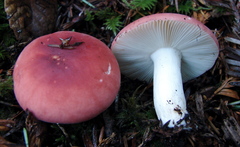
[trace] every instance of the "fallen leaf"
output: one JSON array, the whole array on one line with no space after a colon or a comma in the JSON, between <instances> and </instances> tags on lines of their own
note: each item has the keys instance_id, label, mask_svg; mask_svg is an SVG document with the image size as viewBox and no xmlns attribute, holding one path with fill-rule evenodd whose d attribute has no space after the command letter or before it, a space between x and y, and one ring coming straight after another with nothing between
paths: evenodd
<instances>
[{"instance_id":1,"label":"fallen leaf","mask_svg":"<svg viewBox=\"0 0 240 147\"><path fill-rule=\"evenodd\" d=\"M239 98L238 94L235 90L229 89L235 87L235 86L231 84L234 82L240 81L236 78L231 77L227 79L226 79L219 88L215 91L213 96L212 97L215 95L222 95L230 97L237 99L239 99Z\"/></svg>"},{"instance_id":2,"label":"fallen leaf","mask_svg":"<svg viewBox=\"0 0 240 147\"><path fill-rule=\"evenodd\" d=\"M224 124L222 125L222 129L224 133L224 138L226 138L228 140L232 140L235 144L235 145L239 147L240 145L240 127L238 123L235 118L231 116L231 117L228 118L224 120Z\"/></svg>"},{"instance_id":3,"label":"fallen leaf","mask_svg":"<svg viewBox=\"0 0 240 147\"><path fill-rule=\"evenodd\" d=\"M2 137L0 135L0 147L26 147L23 145L18 145L14 143L8 141Z\"/></svg>"},{"instance_id":4,"label":"fallen leaf","mask_svg":"<svg viewBox=\"0 0 240 147\"><path fill-rule=\"evenodd\" d=\"M238 93L234 90L230 89L222 89L221 91L217 93L217 95L221 95L233 98L238 99L239 99Z\"/></svg>"},{"instance_id":5,"label":"fallen leaf","mask_svg":"<svg viewBox=\"0 0 240 147\"><path fill-rule=\"evenodd\" d=\"M28 112L28 115L26 119L26 128L28 132L29 143L30 147L42 147L44 143L44 141L46 137L46 135L45 137L47 129L46 127L46 123L36 119L32 113Z\"/></svg>"},{"instance_id":6,"label":"fallen leaf","mask_svg":"<svg viewBox=\"0 0 240 147\"><path fill-rule=\"evenodd\" d=\"M209 21L208 20L211 16L211 14L210 13L206 11L201 10L199 11L194 11L193 13L193 17L198 20L204 24L205 24Z\"/></svg>"},{"instance_id":7,"label":"fallen leaf","mask_svg":"<svg viewBox=\"0 0 240 147\"><path fill-rule=\"evenodd\" d=\"M57 0L46 1L42 0L38 1L28 0L17 1L19 0L5 0L4 2L5 12L6 12L10 27L14 32L16 39L22 41L28 41L34 38L53 32L55 26L55 22L57 18Z\"/></svg>"},{"instance_id":8,"label":"fallen leaf","mask_svg":"<svg viewBox=\"0 0 240 147\"><path fill-rule=\"evenodd\" d=\"M0 131L7 131L11 129L15 124L16 123L12 120L0 120Z\"/></svg>"}]
</instances>

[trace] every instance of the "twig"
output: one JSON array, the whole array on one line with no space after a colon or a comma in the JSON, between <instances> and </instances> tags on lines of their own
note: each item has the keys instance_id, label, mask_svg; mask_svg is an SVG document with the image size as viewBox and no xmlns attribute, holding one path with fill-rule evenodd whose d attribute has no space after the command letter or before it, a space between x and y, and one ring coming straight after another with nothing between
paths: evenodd
<instances>
[{"instance_id":1,"label":"twig","mask_svg":"<svg viewBox=\"0 0 240 147\"><path fill-rule=\"evenodd\" d=\"M60 129L66 138L66 140L70 143L68 144L72 147L72 144L69 139L69 135L67 133L64 128L57 123L57 125Z\"/></svg>"},{"instance_id":2,"label":"twig","mask_svg":"<svg viewBox=\"0 0 240 147\"><path fill-rule=\"evenodd\" d=\"M239 27L240 20L240 16L239 11L236 6L236 0L229 0L231 9L233 10L233 15L235 16L235 20L234 25L232 28L233 29L233 33L240 39L240 35L239 37L240 31L240 25Z\"/></svg>"}]
</instances>

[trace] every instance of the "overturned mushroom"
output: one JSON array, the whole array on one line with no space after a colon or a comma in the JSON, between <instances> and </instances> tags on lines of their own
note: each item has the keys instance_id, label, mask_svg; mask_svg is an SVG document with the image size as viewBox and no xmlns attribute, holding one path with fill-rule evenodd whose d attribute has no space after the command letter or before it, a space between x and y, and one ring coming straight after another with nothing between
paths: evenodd
<instances>
[{"instance_id":1,"label":"overturned mushroom","mask_svg":"<svg viewBox=\"0 0 240 147\"><path fill-rule=\"evenodd\" d=\"M186 102L182 83L201 75L213 66L218 55L218 42L213 33L204 25L200 22L190 17L181 14L163 13L161 14L156 14L143 17L133 22L121 30L114 40L111 47L119 63L120 67L122 73L130 77L150 82L153 77L154 87L154 104L158 119L162 121L163 125L169 122L168 127L181 126L187 125L185 119L188 114L186 107Z\"/></svg>"}]
</instances>

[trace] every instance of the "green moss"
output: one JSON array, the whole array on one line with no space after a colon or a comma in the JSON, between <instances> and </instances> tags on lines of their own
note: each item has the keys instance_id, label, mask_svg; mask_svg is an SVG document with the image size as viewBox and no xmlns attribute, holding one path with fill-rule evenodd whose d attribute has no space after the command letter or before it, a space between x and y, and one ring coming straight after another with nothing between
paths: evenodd
<instances>
[{"instance_id":1,"label":"green moss","mask_svg":"<svg viewBox=\"0 0 240 147\"><path fill-rule=\"evenodd\" d=\"M119 32L119 28L123 26L122 25L123 23L119 20L121 20L121 16L120 15L118 16L114 16L108 19L105 20L107 21L103 24L106 25L106 29L111 30L114 34L115 36L118 30Z\"/></svg>"},{"instance_id":2,"label":"green moss","mask_svg":"<svg viewBox=\"0 0 240 147\"><path fill-rule=\"evenodd\" d=\"M6 46L4 47L11 45L16 41L12 30L10 29L7 18L6 19L6 15L4 9L4 4L2 1L0 4L0 22L1 20L0 29L0 35L1 33L0 39L1 41L0 50L3 50L3 46Z\"/></svg>"},{"instance_id":3,"label":"green moss","mask_svg":"<svg viewBox=\"0 0 240 147\"><path fill-rule=\"evenodd\" d=\"M145 105L140 102L140 96L143 94L144 90L143 92L139 94L140 88L143 86L139 86L133 93L132 96L130 96L126 95L125 98L121 98L122 110L117 114L116 118L118 119L118 123L119 127L134 128L141 130L141 129L144 124L143 125L143 120L153 119L156 118L155 110L154 109L152 105Z\"/></svg>"},{"instance_id":4,"label":"green moss","mask_svg":"<svg viewBox=\"0 0 240 147\"><path fill-rule=\"evenodd\" d=\"M110 7L106 7L108 8L91 11L88 11L90 10L85 11L86 18L84 19L89 22L93 27L92 22L95 21L99 20L103 22L103 24L101 25L105 26L106 30L108 30L112 31L115 36L119 30L123 27L123 23L124 23L123 17L129 15L126 13L118 13ZM132 0L129 2L126 0L122 0L122 2L131 10L139 12L135 15L134 16L133 20L140 18L143 15L148 15L150 10L154 8L156 6L157 0Z\"/></svg>"},{"instance_id":5,"label":"green moss","mask_svg":"<svg viewBox=\"0 0 240 147\"><path fill-rule=\"evenodd\" d=\"M0 97L5 97L9 96L10 93L12 93L13 87L13 81L11 76L10 76L5 79L0 80Z\"/></svg>"},{"instance_id":6,"label":"green moss","mask_svg":"<svg viewBox=\"0 0 240 147\"><path fill-rule=\"evenodd\" d=\"M189 15L194 11L205 10L209 10L213 8L209 7L199 7L195 8L194 6L194 2L191 0L184 0L186 1L181 1L178 5L178 12L177 11L175 6L170 6L166 11L170 13L177 13L188 15Z\"/></svg>"},{"instance_id":7,"label":"green moss","mask_svg":"<svg viewBox=\"0 0 240 147\"><path fill-rule=\"evenodd\" d=\"M96 18L95 17L93 13L93 11L86 10L85 13L86 17L85 20L88 21L92 21Z\"/></svg>"},{"instance_id":8,"label":"green moss","mask_svg":"<svg viewBox=\"0 0 240 147\"><path fill-rule=\"evenodd\" d=\"M141 10L139 9L146 10L150 10L154 7L157 2L157 0L132 0L129 2L126 0L121 0L131 9L137 9Z\"/></svg>"}]
</instances>

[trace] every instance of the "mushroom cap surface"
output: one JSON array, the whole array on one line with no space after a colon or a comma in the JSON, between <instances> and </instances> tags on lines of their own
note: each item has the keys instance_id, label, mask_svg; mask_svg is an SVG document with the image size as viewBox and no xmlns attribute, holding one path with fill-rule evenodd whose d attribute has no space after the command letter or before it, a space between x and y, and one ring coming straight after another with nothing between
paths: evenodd
<instances>
[{"instance_id":1,"label":"mushroom cap surface","mask_svg":"<svg viewBox=\"0 0 240 147\"><path fill-rule=\"evenodd\" d=\"M15 65L13 77L14 81L14 90L16 98L22 108L31 112L40 120L53 123L76 123L88 120L96 116L108 108L114 100L119 90L120 84L120 71L117 61L112 52L103 42L91 36L86 34L68 31L62 31L43 36L36 39L26 46L18 58ZM74 46L74 49L64 49L47 46L50 45L57 45L61 44L60 38L64 39L72 37L69 44L73 44L77 42L83 42L82 44Z\"/></svg>"},{"instance_id":2,"label":"mushroom cap surface","mask_svg":"<svg viewBox=\"0 0 240 147\"><path fill-rule=\"evenodd\" d=\"M214 64L219 52L218 46L218 42L212 31L203 24L197 20L188 16L180 14L168 13L160 13L143 17L131 23L121 30L115 38L112 44L111 48L115 55L119 63L120 67L122 73L132 78L136 78L142 80L148 81L148 82L152 81L153 73L153 62L150 57L152 53L161 48L173 48L181 51L182 58L181 65L181 69L183 82L185 82L198 76L199 76L211 68Z\"/></svg>"}]
</instances>

